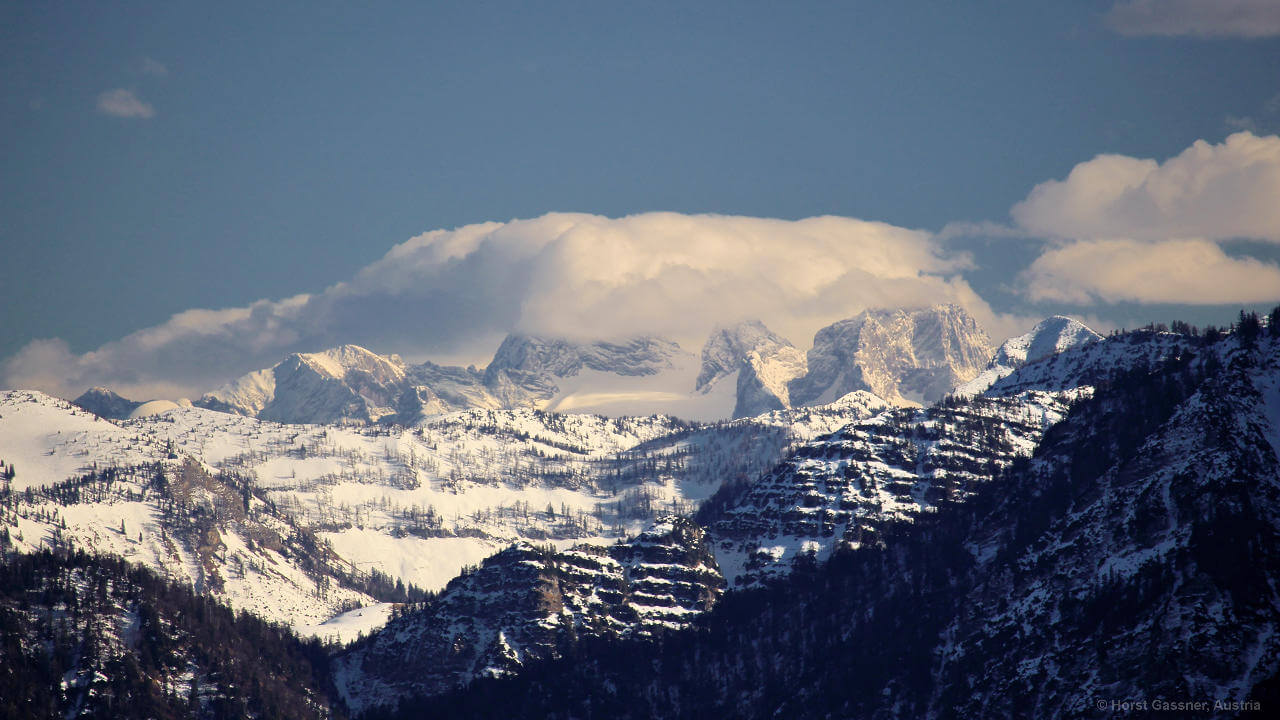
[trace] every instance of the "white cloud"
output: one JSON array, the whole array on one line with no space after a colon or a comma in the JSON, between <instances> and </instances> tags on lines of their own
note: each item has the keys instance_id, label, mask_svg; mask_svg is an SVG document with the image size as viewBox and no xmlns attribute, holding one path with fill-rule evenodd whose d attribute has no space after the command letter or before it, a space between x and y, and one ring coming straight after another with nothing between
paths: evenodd
<instances>
[{"instance_id":1,"label":"white cloud","mask_svg":"<svg viewBox=\"0 0 1280 720\"><path fill-rule=\"evenodd\" d=\"M4 367L3 386L40 388L67 395L101 383L138 397L191 395L245 371L272 364L289 351L308 351L350 342L411 357L487 356L508 330L586 337L615 337L643 333L665 335L694 351L714 324L756 317L804 347L818 328L870 306L960 302L985 322L1003 323L956 273L971 265L967 255L945 252L928 233L847 218L823 217L794 221L741 217L652 213L613 219L592 215L555 213L536 218L429 232L399 244L349 280L318 293L227 310L193 310L79 356L57 340L30 343Z\"/></svg>"},{"instance_id":2,"label":"white cloud","mask_svg":"<svg viewBox=\"0 0 1280 720\"><path fill-rule=\"evenodd\" d=\"M1178 155L1163 162L1120 155L1101 155L1074 167L1066 178L1038 184L1011 212L1015 222L1029 234L1056 240L1020 276L1020 292L1032 300L1086 305L1095 301L1190 304L1227 304L1269 302L1280 299L1280 267L1251 257L1226 255L1218 243L1237 237L1280 242L1280 137L1240 132L1215 145L1200 140Z\"/></svg>"},{"instance_id":3,"label":"white cloud","mask_svg":"<svg viewBox=\"0 0 1280 720\"><path fill-rule=\"evenodd\" d=\"M1280 301L1280 266L1248 257L1229 257L1216 243L1203 240L1172 240L1160 242L1146 242L1128 239L1079 241L1054 248L1041 255L1021 276L1025 294L1032 300L1062 302L1084 305L1095 301L1188 304L1253 304Z\"/></svg>"},{"instance_id":4,"label":"white cloud","mask_svg":"<svg viewBox=\"0 0 1280 720\"><path fill-rule=\"evenodd\" d=\"M157 77L164 77L168 75L169 71L166 65L150 57L142 57L140 64L140 69L145 74Z\"/></svg>"},{"instance_id":5,"label":"white cloud","mask_svg":"<svg viewBox=\"0 0 1280 720\"><path fill-rule=\"evenodd\" d=\"M120 88L103 92L97 99L97 109L101 112L111 116L125 118L140 118L144 119L153 117L155 113L152 106L138 98L134 92L127 89Z\"/></svg>"},{"instance_id":6,"label":"white cloud","mask_svg":"<svg viewBox=\"0 0 1280 720\"><path fill-rule=\"evenodd\" d=\"M1125 35L1143 35L1259 38L1280 35L1280 4L1273 0L1122 0L1114 5L1106 15L1106 21L1111 28Z\"/></svg>"},{"instance_id":7,"label":"white cloud","mask_svg":"<svg viewBox=\"0 0 1280 720\"><path fill-rule=\"evenodd\" d=\"M1070 238L1123 238L1154 240L1173 238L1226 239L1240 237L1280 241L1280 136L1259 136L1240 131L1216 146L1200 140L1179 155L1163 162L1120 155L1101 155L1075 166L1065 180L1052 180L1036 186L1026 199L1010 210L1015 221L1032 234L1045 237Z\"/></svg>"}]
</instances>

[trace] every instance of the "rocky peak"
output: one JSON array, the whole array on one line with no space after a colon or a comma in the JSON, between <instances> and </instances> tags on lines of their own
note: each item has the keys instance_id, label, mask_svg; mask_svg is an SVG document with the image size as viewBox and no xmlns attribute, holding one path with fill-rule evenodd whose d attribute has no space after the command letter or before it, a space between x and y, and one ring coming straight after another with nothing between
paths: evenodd
<instances>
[{"instance_id":1,"label":"rocky peak","mask_svg":"<svg viewBox=\"0 0 1280 720\"><path fill-rule=\"evenodd\" d=\"M104 387L93 387L80 395L73 402L76 406L107 419L124 419L144 403L127 399Z\"/></svg>"},{"instance_id":2,"label":"rocky peak","mask_svg":"<svg viewBox=\"0 0 1280 720\"><path fill-rule=\"evenodd\" d=\"M774 333L758 320L750 320L714 330L701 350L701 369L694 388L698 391L706 391L716 381L739 370L743 362L751 351L766 357L784 348L794 348L790 342Z\"/></svg>"},{"instance_id":3,"label":"rocky peak","mask_svg":"<svg viewBox=\"0 0 1280 720\"><path fill-rule=\"evenodd\" d=\"M274 367L248 373L206 394L195 402L196 406L219 411L254 417L275 397L275 376Z\"/></svg>"},{"instance_id":4,"label":"rocky peak","mask_svg":"<svg viewBox=\"0 0 1280 720\"><path fill-rule=\"evenodd\" d=\"M398 356L384 357L356 345L343 345L317 353L292 353L272 368L251 372L201 398L195 404L201 407L274 421L300 423L351 422L372 422L394 413L406 389L406 366Z\"/></svg>"},{"instance_id":5,"label":"rocky peak","mask_svg":"<svg viewBox=\"0 0 1280 720\"><path fill-rule=\"evenodd\" d=\"M867 390L887 400L901 404L928 404L940 399L957 384L973 378L991 355L989 338L971 315L957 305L938 305L933 307L910 309L869 309L852 318L835 323L819 331L807 356L807 373L789 384L792 405L823 404L855 390Z\"/></svg>"},{"instance_id":6,"label":"rocky peak","mask_svg":"<svg viewBox=\"0 0 1280 720\"><path fill-rule=\"evenodd\" d=\"M346 345L319 353L291 355L273 369L275 393L257 415L262 419L284 422L298 422L301 417L310 422L339 422L345 420L373 423L383 416L392 414L403 393L404 366L357 346Z\"/></svg>"},{"instance_id":7,"label":"rocky peak","mask_svg":"<svg viewBox=\"0 0 1280 720\"><path fill-rule=\"evenodd\" d=\"M703 347L701 358L701 369L695 385L695 392L707 393L718 383L736 377L736 401L733 417L744 417L787 408L791 405L787 384L805 373L805 356L788 341L772 332L759 321L745 321L713 332Z\"/></svg>"}]
</instances>

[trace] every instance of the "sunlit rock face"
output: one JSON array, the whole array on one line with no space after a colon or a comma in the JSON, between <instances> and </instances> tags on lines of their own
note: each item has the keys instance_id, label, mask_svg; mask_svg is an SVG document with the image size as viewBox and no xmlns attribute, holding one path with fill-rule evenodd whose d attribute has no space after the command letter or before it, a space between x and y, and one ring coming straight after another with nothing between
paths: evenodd
<instances>
[{"instance_id":1,"label":"sunlit rock face","mask_svg":"<svg viewBox=\"0 0 1280 720\"><path fill-rule=\"evenodd\" d=\"M822 404L856 390L865 390L896 404L929 404L942 398L954 387L975 377L987 363L992 353L989 338L972 316L956 305L940 305L921 309L870 309L852 318L835 323L819 331L807 356L807 373L788 384L792 406Z\"/></svg>"}]
</instances>

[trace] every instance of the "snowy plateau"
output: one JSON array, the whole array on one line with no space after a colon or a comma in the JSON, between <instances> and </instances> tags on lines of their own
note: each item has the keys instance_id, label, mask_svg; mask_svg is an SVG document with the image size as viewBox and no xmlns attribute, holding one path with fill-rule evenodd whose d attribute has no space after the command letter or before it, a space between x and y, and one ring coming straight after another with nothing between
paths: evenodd
<instances>
[{"instance_id":1,"label":"snowy plateau","mask_svg":"<svg viewBox=\"0 0 1280 720\"><path fill-rule=\"evenodd\" d=\"M805 352L756 321L719 328L696 356L667 340L650 337L592 342L511 334L485 369L410 363L351 345L294 355L191 401L129 400L99 387L70 402L26 389L0 392L0 537L6 557L82 552L122 559L224 606L324 641L336 696L351 713L393 711L399 704L458 691L472 681L518 678L525 668L563 658L582 642L651 643L692 628L734 595L766 597L794 576L863 552L885 553L882 570L913 556L909 527L928 527L973 502L973 519L994 503L1005 524L969 527L949 544L969 569L947 580L966 609L929 617L937 644L920 646L943 690L878 716L946 716L944 704L978 718L1042 678L1053 694L1082 681L1101 696L1124 684L1078 659L1079 638L1032 632L1083 612L1075 586L1112 587L1159 572L1177 574L1203 544L1188 515L1219 500L1258 508L1259 537L1280 538L1280 341L1267 325L1213 339L1152 329L1103 337L1073 319L1053 316L995 348L973 318L956 306L870 310L820 330ZM1177 622L1220 652L1213 668L1191 678L1196 690L1241 701L1280 664L1279 607L1272 584L1268 611L1203 582L1162 595L1167 616L1143 615L1142 623ZM1097 450L1082 417L1092 412L1114 423L1116 392L1170 375L1139 404L1169 408L1157 432ZM1044 505L1034 488L992 500L990 489L1039 473L1046 494L1063 467L1083 467L1086 455L1098 457L1089 485L1050 510L1034 533L1018 523L1019 502ZM886 595L866 599L865 618L884 610L912 569L886 579ZM908 680L888 675L872 696L899 700ZM743 702L795 711L761 686ZM577 669L605 686L622 682L595 665ZM736 693L732 672L702 690ZM1021 649L1016 661L991 649L1000 642ZM652 715L687 714L653 700ZM967 683L975 690L964 702L948 694ZM127 648L130 634L122 629L112 642ZM797 689L818 675L794 675Z\"/></svg>"}]
</instances>

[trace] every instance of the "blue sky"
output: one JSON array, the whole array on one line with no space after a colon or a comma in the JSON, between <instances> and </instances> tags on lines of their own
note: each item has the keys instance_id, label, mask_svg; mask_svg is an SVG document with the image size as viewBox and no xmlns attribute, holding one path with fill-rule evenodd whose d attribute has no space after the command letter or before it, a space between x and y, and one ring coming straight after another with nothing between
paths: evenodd
<instances>
[{"instance_id":1,"label":"blue sky","mask_svg":"<svg viewBox=\"0 0 1280 720\"><path fill-rule=\"evenodd\" d=\"M928 232L932 250L948 259L920 271L961 278L1005 328L1053 312L1072 312L1104 326L1183 318L1226 323L1238 308L1280 301L1276 222L1260 205L1218 199L1223 222L1184 230L1186 217L1218 216L1204 197L1141 219L1161 232L1149 238L1113 215L1080 225L1066 215L1103 211L1071 204L1068 189L1013 218L1010 211L1040 186L1105 153L1166 163L1205 142L1211 150L1185 161L1192 169L1226 166L1229 177L1275 179L1271 141L1280 129L1280 10L1266 0L1109 0L1094 2L593 3L419 3L392 4L0 3L0 245L6 270L0 289L0 363L9 358L8 383L27 378L11 361L39 339L58 339L58 359L79 368L63 390L98 379L145 386L150 370L85 369L86 354L194 308L238 308L324 290L378 261L394 246L426 231L568 211L616 218L654 211L785 219L835 215ZM509 325L546 323L521 311L546 299L503 296L513 307L484 314L476 333L429 321L408 341L413 323L389 322L396 334L374 350L477 356ZM1127 289L1128 276L1095 283L1079 269L1093 257L1119 263L1149 253L1174 267L1193 256L1222 270L1218 282L1251 289L1226 295L1190 282L1185 294ZM235 374L270 355L343 335L340 323L265 347L259 357L229 351L207 375ZM439 291L432 307L468 319L475 300ZM339 314L356 329L378 320L352 311ZM1242 130L1257 143L1227 146L1227 137ZM850 305L831 312L852 314L866 298L840 296ZM175 388L207 381L172 377ZM1257 211L1251 225L1228 220ZM384 315L397 305L365 303Z\"/></svg>"}]
</instances>

